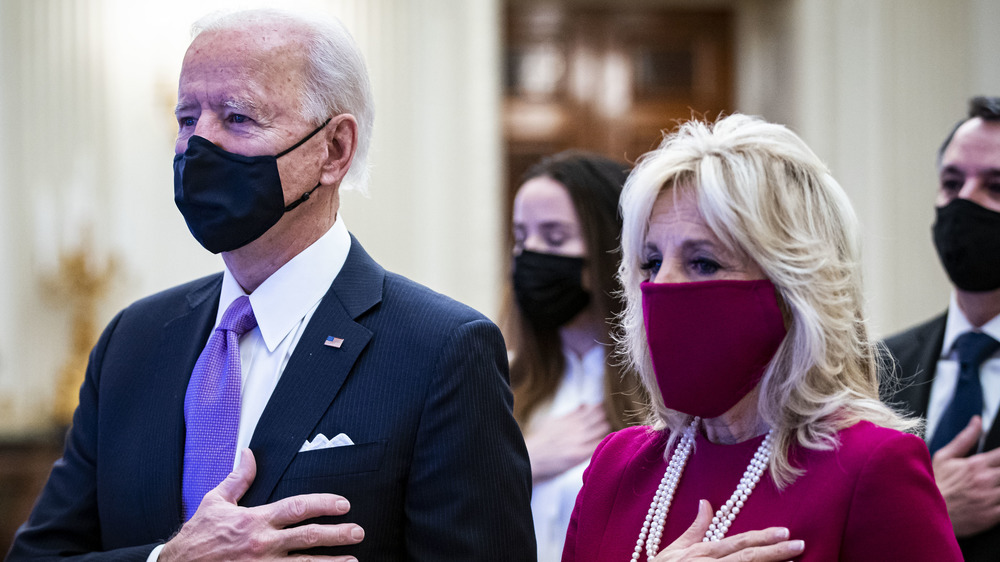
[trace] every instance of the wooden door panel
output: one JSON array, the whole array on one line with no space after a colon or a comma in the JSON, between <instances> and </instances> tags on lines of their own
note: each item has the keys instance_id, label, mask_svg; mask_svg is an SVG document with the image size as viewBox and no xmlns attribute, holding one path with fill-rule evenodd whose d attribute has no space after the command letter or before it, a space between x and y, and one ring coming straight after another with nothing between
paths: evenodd
<instances>
[{"instance_id":1,"label":"wooden door panel","mask_svg":"<svg viewBox=\"0 0 1000 562\"><path fill-rule=\"evenodd\" d=\"M731 110L733 81L733 14L724 10L690 10L635 7L600 9L565 4L512 1L506 7L504 127L507 181L507 216L521 176L538 158L568 148L586 149L630 162L659 144L661 133L694 116L713 117Z\"/></svg>"}]
</instances>

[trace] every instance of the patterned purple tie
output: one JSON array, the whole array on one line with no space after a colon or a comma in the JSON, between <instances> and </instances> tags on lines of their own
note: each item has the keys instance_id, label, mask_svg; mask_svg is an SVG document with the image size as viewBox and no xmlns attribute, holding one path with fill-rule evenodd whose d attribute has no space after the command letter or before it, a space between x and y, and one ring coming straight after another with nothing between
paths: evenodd
<instances>
[{"instance_id":1,"label":"patterned purple tie","mask_svg":"<svg viewBox=\"0 0 1000 562\"><path fill-rule=\"evenodd\" d=\"M218 485L231 472L235 458L240 416L241 394L241 373L239 337L258 326L248 296L241 296L229 306L198 359L187 387L184 408L186 431L183 467L182 499L185 521L191 518L206 493Z\"/></svg>"}]
</instances>

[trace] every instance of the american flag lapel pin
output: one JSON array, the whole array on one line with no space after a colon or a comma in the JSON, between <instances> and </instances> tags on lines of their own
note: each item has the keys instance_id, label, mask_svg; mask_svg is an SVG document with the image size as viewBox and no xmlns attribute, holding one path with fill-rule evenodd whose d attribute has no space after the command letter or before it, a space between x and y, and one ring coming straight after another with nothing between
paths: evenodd
<instances>
[{"instance_id":1,"label":"american flag lapel pin","mask_svg":"<svg viewBox=\"0 0 1000 562\"><path fill-rule=\"evenodd\" d=\"M342 345L344 341L343 338L336 337L332 336L328 336L324 344L326 346L339 349Z\"/></svg>"}]
</instances>

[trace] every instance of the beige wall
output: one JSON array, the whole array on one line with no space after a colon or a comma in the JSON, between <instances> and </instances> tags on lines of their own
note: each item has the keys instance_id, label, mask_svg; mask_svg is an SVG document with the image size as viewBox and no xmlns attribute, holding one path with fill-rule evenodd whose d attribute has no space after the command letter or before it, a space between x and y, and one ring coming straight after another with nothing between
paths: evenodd
<instances>
[{"instance_id":1,"label":"beige wall","mask_svg":"<svg viewBox=\"0 0 1000 562\"><path fill-rule=\"evenodd\" d=\"M864 263L870 315L875 333L885 335L939 312L947 306L949 287L933 248L930 235L936 175L934 163L937 148L953 124L965 113L967 98L979 94L1000 95L1000 66L994 62L999 46L996 30L1000 22L1000 3L983 0L758 0L742 3L741 33L750 53L741 57L740 109L791 125L826 162L852 198L864 228Z\"/></svg>"},{"instance_id":2,"label":"beige wall","mask_svg":"<svg viewBox=\"0 0 1000 562\"><path fill-rule=\"evenodd\" d=\"M99 314L101 327L117 309L145 294L221 268L217 257L205 253L190 237L171 200L172 108L176 77L190 22L206 11L236 3L225 0L176 0L167 4L126 0L0 0L0 197L0 311L0 437L45 426L57 371L68 350L68 310L65 301L45 289L42 281L54 271L56 247L74 244L80 230L91 224L98 253L118 255L119 275ZM711 4L733 6L738 19L737 109L791 125L823 157L854 200L865 229L865 268L872 321L877 333L887 333L944 308L949 290L930 243L935 149L972 94L1000 92L1000 68L993 55L1000 50L1000 2L985 0L718 0ZM349 227L382 264L496 316L503 249L500 209L499 68L500 0L289 0L281 4L335 13L353 30L369 62L377 104L371 199L347 194L341 211Z\"/></svg>"}]
</instances>

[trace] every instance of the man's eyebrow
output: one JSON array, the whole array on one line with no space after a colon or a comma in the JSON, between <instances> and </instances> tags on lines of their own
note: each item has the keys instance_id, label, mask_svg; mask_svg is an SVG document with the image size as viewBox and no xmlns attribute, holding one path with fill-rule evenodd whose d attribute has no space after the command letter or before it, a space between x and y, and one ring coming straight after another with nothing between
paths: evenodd
<instances>
[{"instance_id":1,"label":"man's eyebrow","mask_svg":"<svg viewBox=\"0 0 1000 562\"><path fill-rule=\"evenodd\" d=\"M187 111L197 106L197 104L189 101L181 100L176 104L174 112L177 114Z\"/></svg>"},{"instance_id":2,"label":"man's eyebrow","mask_svg":"<svg viewBox=\"0 0 1000 562\"><path fill-rule=\"evenodd\" d=\"M964 175L965 173L960 167L953 165L948 165L941 169L940 175L944 175L947 174ZM989 167L978 173L981 175L991 176L996 176L1000 175L1000 167Z\"/></svg>"},{"instance_id":3,"label":"man's eyebrow","mask_svg":"<svg viewBox=\"0 0 1000 562\"><path fill-rule=\"evenodd\" d=\"M215 102L212 104L222 107L226 107L237 111L251 113L260 113L260 105L253 100L244 98L227 98ZM179 113L193 109L199 106L198 102L182 100L177 103L175 109L175 113Z\"/></svg>"},{"instance_id":4,"label":"man's eyebrow","mask_svg":"<svg viewBox=\"0 0 1000 562\"><path fill-rule=\"evenodd\" d=\"M252 100L243 98L244 99L230 98L231 99L224 100L221 105L238 111L258 113L260 108L258 104Z\"/></svg>"}]
</instances>

